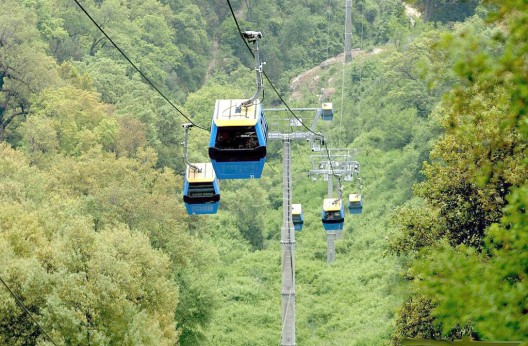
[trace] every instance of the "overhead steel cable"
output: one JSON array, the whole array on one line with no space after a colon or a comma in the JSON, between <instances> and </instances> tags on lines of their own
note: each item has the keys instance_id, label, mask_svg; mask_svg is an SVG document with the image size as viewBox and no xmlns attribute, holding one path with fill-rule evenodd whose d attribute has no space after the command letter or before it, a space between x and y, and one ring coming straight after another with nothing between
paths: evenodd
<instances>
[{"instance_id":1,"label":"overhead steel cable","mask_svg":"<svg viewBox=\"0 0 528 346\"><path fill-rule=\"evenodd\" d=\"M196 124L176 106L173 102L168 99L142 71L138 68L124 52L110 37L103 29L79 2L78 0L73 0L98 29L113 45L120 53L130 64L144 79L150 86L182 116L196 127L203 130L210 132L210 128L203 127Z\"/></svg>"},{"instance_id":2,"label":"overhead steel cable","mask_svg":"<svg viewBox=\"0 0 528 346\"><path fill-rule=\"evenodd\" d=\"M0 280L2 283L6 288L19 306L24 310L26 314L28 314L31 319L37 326L47 338L54 346L58 346L55 342L49 335L46 331L38 322L16 294L10 288L3 279L4 278L0 277Z\"/></svg>"},{"instance_id":3,"label":"overhead steel cable","mask_svg":"<svg viewBox=\"0 0 528 346\"><path fill-rule=\"evenodd\" d=\"M265 72L262 72L269 84L276 94L282 103L284 104L287 109L293 116L296 119L310 132L317 136L321 136L321 134L315 132L303 123L301 119L295 114L286 102L282 97L271 81L269 77L267 76ZM232 6L229 0L227 0L228 5L233 19L235 23L240 36L252 56L255 57L255 56L251 48L242 35L242 31L240 27Z\"/></svg>"},{"instance_id":4,"label":"overhead steel cable","mask_svg":"<svg viewBox=\"0 0 528 346\"><path fill-rule=\"evenodd\" d=\"M286 107L288 110L308 131L317 136L320 136L324 138L321 133L316 133L302 122L291 109L288 104L284 100L267 75L263 72L264 75L269 84L275 92L281 101ZM251 48L244 38L240 27L232 6L230 0L226 0L228 4L231 14L237 28L239 34L247 48L253 57L255 56ZM335 175L328 148L325 140L324 143L326 149L327 155L332 173L332 177Z\"/></svg>"},{"instance_id":5,"label":"overhead steel cable","mask_svg":"<svg viewBox=\"0 0 528 346\"><path fill-rule=\"evenodd\" d=\"M329 150L325 141L324 145L326 150L328 161L329 159L329 164L331 169L332 175L333 176L335 175L334 170L332 164L331 158L330 157Z\"/></svg>"},{"instance_id":6,"label":"overhead steel cable","mask_svg":"<svg viewBox=\"0 0 528 346\"><path fill-rule=\"evenodd\" d=\"M340 131L342 128L343 113L344 101L345 78L346 52L346 34L347 36L346 29L346 24L345 26L345 44L343 56L342 71L342 76L341 95L341 99L340 120L340 127L339 125ZM341 136L341 134L338 139L338 146L340 146ZM352 47L352 34L350 42L350 43ZM351 3L351 8L353 8L353 0Z\"/></svg>"}]
</instances>

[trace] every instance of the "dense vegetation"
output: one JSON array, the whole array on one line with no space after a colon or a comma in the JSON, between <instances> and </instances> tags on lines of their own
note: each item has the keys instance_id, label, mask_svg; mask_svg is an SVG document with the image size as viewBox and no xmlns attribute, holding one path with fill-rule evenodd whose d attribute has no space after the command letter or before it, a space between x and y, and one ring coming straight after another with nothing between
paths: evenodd
<instances>
[{"instance_id":1,"label":"dense vegetation","mask_svg":"<svg viewBox=\"0 0 528 346\"><path fill-rule=\"evenodd\" d=\"M261 30L266 74L291 106L316 107L323 87L335 107L335 122L320 124L332 147L358 148L365 206L363 215L347 216L343 238L337 242L336 262L327 265L325 235L320 222L320 210L327 183L306 178L311 153L305 142L294 145L294 196L305 211L305 228L296 236L297 338L298 345L396 345L402 337L449 337L469 335L482 339L524 340L528 337L526 270L527 265L526 208L528 192L526 101L528 96L526 6L525 1L408 1L424 13L422 18L408 17L401 0L354 0L353 46L361 49L348 65L330 60L290 95L290 79L343 51L344 4L337 1L230 1L242 29ZM222 182L221 211L212 217L186 216L182 201L182 123L187 121L142 78L72 0L2 0L0 12L0 275L58 345L268 345L280 342L280 288L281 159L279 143L271 143L263 179ZM156 87L196 123L207 128L216 98L247 98L255 86L252 58L240 38L226 1L154 0L85 0L80 3ZM49 341L2 285L0 291L0 343L10 345L50 345ZM193 161L206 161L207 132L194 127L191 132L189 152ZM265 106L279 105L278 98L266 83ZM358 191L357 182L343 184L345 194ZM269 114L270 124L279 116Z\"/></svg>"},{"instance_id":2,"label":"dense vegetation","mask_svg":"<svg viewBox=\"0 0 528 346\"><path fill-rule=\"evenodd\" d=\"M471 335L478 339L528 340L526 277L528 243L527 239L526 206L528 169L527 160L528 141L526 124L527 76L527 3L516 1L496 2L496 11L490 25L474 19L459 27L440 44L452 46L449 51L454 58L458 82L439 106L437 112L445 134L435 145L431 155L432 161L423 168L427 180L415 187L416 200L401 208L396 215L402 230L391 245L394 251L406 254L412 259L408 275L411 293L399 316L397 332L401 335L429 337Z\"/></svg>"}]
</instances>

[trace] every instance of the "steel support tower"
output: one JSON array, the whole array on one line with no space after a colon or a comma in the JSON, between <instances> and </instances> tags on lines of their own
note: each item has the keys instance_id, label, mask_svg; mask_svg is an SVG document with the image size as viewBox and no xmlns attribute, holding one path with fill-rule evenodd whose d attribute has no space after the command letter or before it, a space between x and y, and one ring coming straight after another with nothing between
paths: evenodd
<instances>
[{"instance_id":1,"label":"steel support tower","mask_svg":"<svg viewBox=\"0 0 528 346\"><path fill-rule=\"evenodd\" d=\"M282 270L282 285L281 289L282 301L282 312L281 345L286 346L291 346L296 345L295 320L295 313L296 309L295 304L296 299L295 292L295 233L292 218L292 142L295 140L308 140L312 145L312 150L316 150L313 142L324 142L323 136L313 131L322 110L318 108L292 108L289 110L302 111L315 111L316 113L312 123L312 129L306 132L300 131L294 131L293 128L303 126L302 119L293 118L271 123L271 127L268 135L268 140L282 140L283 174L283 217L281 230ZM277 109L265 109L264 112L283 111L287 111L288 109ZM288 127L290 131L283 131Z\"/></svg>"},{"instance_id":2,"label":"steel support tower","mask_svg":"<svg viewBox=\"0 0 528 346\"><path fill-rule=\"evenodd\" d=\"M327 263L332 263L335 259L335 243L337 236L337 232L335 231L329 231L331 232L326 232L327 238ZM330 175L324 178L327 178L327 194L328 198L333 198L333 177L334 176Z\"/></svg>"}]
</instances>

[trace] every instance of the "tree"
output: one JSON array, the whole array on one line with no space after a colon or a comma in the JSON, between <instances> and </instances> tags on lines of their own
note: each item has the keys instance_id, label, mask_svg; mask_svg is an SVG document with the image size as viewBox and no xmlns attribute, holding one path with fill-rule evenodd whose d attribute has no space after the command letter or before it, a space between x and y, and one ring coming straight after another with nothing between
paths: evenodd
<instances>
[{"instance_id":1,"label":"tree","mask_svg":"<svg viewBox=\"0 0 528 346\"><path fill-rule=\"evenodd\" d=\"M56 342L83 345L98 343L127 344L171 345L177 342L178 334L175 327L175 312L178 301L178 290L172 278L172 267L168 256L151 247L150 240L144 233L131 230L118 221L97 230L83 205L86 198L69 193L62 183L57 184L54 175L31 166L22 154L1 143L0 148L0 170L2 174L0 212L0 246L3 265L0 269L0 274L35 316ZM6 290L0 290L0 339L3 344L18 345L34 344L46 341L41 332L8 294Z\"/></svg>"},{"instance_id":2,"label":"tree","mask_svg":"<svg viewBox=\"0 0 528 346\"><path fill-rule=\"evenodd\" d=\"M432 219L420 217L406 224L406 242L417 244L429 228L440 240L426 240L423 248L418 247L411 269L412 285L418 293L433 301L434 305L430 312L445 333L458 326L468 326L477 337L487 339L526 340L526 296L524 275L520 269L526 267L526 257L521 249L526 249L526 223L525 219L527 170L525 157L528 150L528 138L523 122L526 117L527 77L521 61L526 60L526 5L513 1L500 2L496 25L501 29L495 31L491 41L484 40L491 49L483 49L476 37L465 33L459 40L448 40L452 47L463 51L455 67L461 82L451 93L444 104L444 125L446 135L437 145L432 155L438 160L425 167L428 180L416 189L432 210L439 213L438 225L434 225Z\"/></svg>"},{"instance_id":3,"label":"tree","mask_svg":"<svg viewBox=\"0 0 528 346\"><path fill-rule=\"evenodd\" d=\"M34 152L34 148L29 146L35 146L38 140L30 131L41 126L43 121L53 125L55 134L49 133L49 138L56 138L58 151L66 155L80 155L98 145L104 150L109 151L115 147L115 142L118 130L118 125L116 119L108 116L110 110L107 105L100 102L99 97L96 93L79 89L72 86L67 86L57 89L49 89L41 93L35 99L34 114L38 117L23 126L26 136L24 140L27 149ZM40 140L47 141L44 136Z\"/></svg>"},{"instance_id":4,"label":"tree","mask_svg":"<svg viewBox=\"0 0 528 346\"><path fill-rule=\"evenodd\" d=\"M206 30L206 22L202 16L199 7L193 4L188 4L183 7L173 11L176 13L173 25L176 34L174 44L182 50L182 61L178 66L176 72L177 79L173 83L183 83L187 91L196 91L203 83L206 70L210 56L211 41Z\"/></svg>"},{"instance_id":5,"label":"tree","mask_svg":"<svg viewBox=\"0 0 528 346\"><path fill-rule=\"evenodd\" d=\"M229 191L222 194L222 202L235 218L235 223L238 229L243 236L251 245L254 250L263 249L264 245L264 231L266 220L265 215L262 211L268 208L269 203L266 197L265 189L257 185L255 181L250 181L245 184L241 183L236 191L236 195Z\"/></svg>"},{"instance_id":6,"label":"tree","mask_svg":"<svg viewBox=\"0 0 528 346\"><path fill-rule=\"evenodd\" d=\"M13 0L8 0L0 3L0 141L4 141L7 135L6 129L21 117L29 112L31 96L44 88L53 84L57 78L55 62L45 54L45 47L40 39L40 35L36 27L36 18L30 9Z\"/></svg>"},{"instance_id":7,"label":"tree","mask_svg":"<svg viewBox=\"0 0 528 346\"><path fill-rule=\"evenodd\" d=\"M425 21L438 21L442 22L455 21L462 21L467 17L473 15L479 2L478 0L417 0L413 1L406 1L415 5L424 12L423 19Z\"/></svg>"}]
</instances>

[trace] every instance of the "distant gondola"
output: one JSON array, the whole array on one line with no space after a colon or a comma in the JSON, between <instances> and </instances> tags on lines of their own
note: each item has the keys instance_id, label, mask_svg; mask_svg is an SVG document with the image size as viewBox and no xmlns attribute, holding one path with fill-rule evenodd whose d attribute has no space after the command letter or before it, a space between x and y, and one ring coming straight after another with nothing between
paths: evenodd
<instances>
[{"instance_id":1,"label":"distant gondola","mask_svg":"<svg viewBox=\"0 0 528 346\"><path fill-rule=\"evenodd\" d=\"M236 179L261 178L266 156L267 132L268 128L261 105L258 99L247 106L241 105L245 100L217 100L212 122L209 149L209 155L218 179Z\"/></svg>"},{"instance_id":2,"label":"distant gondola","mask_svg":"<svg viewBox=\"0 0 528 346\"><path fill-rule=\"evenodd\" d=\"M302 209L302 205L300 204L292 204L292 221L294 225L294 229L297 231L301 231L303 226L304 221L303 216Z\"/></svg>"},{"instance_id":3,"label":"distant gondola","mask_svg":"<svg viewBox=\"0 0 528 346\"><path fill-rule=\"evenodd\" d=\"M329 198L323 201L322 221L325 231L339 231L343 229L344 225L344 206L341 199Z\"/></svg>"},{"instance_id":4,"label":"distant gondola","mask_svg":"<svg viewBox=\"0 0 528 346\"><path fill-rule=\"evenodd\" d=\"M331 103L325 102L327 103L322 103L321 112L321 116L322 120L326 121L330 121L333 120L333 115L334 115L332 102Z\"/></svg>"},{"instance_id":5,"label":"distant gondola","mask_svg":"<svg viewBox=\"0 0 528 346\"><path fill-rule=\"evenodd\" d=\"M362 213L363 203L362 195L358 193L359 194L350 194L349 196L349 200L348 207L350 214L358 214Z\"/></svg>"},{"instance_id":6,"label":"distant gondola","mask_svg":"<svg viewBox=\"0 0 528 346\"><path fill-rule=\"evenodd\" d=\"M218 180L215 175L215 172L211 163L198 163L196 164L188 165L186 170L183 197L188 214L215 214L218 209L220 198L220 192Z\"/></svg>"}]
</instances>

